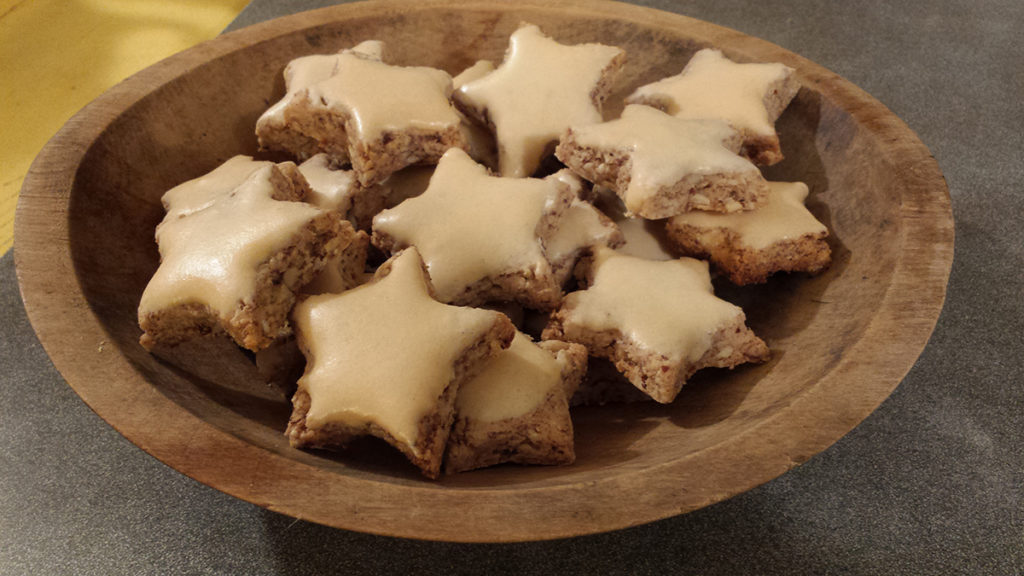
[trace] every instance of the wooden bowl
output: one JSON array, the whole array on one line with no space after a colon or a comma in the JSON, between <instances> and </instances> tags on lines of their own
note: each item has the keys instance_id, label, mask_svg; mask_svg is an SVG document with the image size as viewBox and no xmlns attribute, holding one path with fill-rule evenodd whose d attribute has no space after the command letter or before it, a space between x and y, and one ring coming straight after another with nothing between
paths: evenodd
<instances>
[{"instance_id":1,"label":"wooden bowl","mask_svg":"<svg viewBox=\"0 0 1024 576\"><path fill-rule=\"evenodd\" d=\"M636 525L703 507L766 482L823 450L853 428L890 394L919 356L940 313L952 260L953 224L948 191L936 163L914 133L879 102L828 70L767 42L697 20L630 5L581 1L500 3L452 0L441 2L377 2L345 5L286 17L223 36L154 65L110 90L75 116L45 147L26 178L17 212L15 258L26 309L41 342L68 383L106 421L155 458L206 484L269 509L323 524L381 534L454 541L513 541L564 537ZM291 449L282 434L290 407L284 395L260 382L249 359L234 347L217 341L184 346L158 358L139 347L136 309L143 288L159 262L152 231L162 216L160 195L173 185L206 172L234 154L256 152L253 128L257 116L283 93L281 73L289 59L311 53L328 53L370 38L384 39L389 62L435 66L456 73L479 58L501 59L509 35L522 20L532 22L563 43L597 41L625 48L629 61L607 112L617 115L622 97L640 84L678 72L696 49L713 45L739 61L781 61L795 68L803 88L779 122L786 161L768 170L771 180L804 180L813 190L809 206L831 229L835 264L821 277L781 276L760 287L721 291L746 309L751 326L771 345L775 358L765 365L698 375L673 405L610 406L576 411L578 461L569 467L499 467L426 482L394 451L371 442L340 455Z\"/></svg>"}]
</instances>

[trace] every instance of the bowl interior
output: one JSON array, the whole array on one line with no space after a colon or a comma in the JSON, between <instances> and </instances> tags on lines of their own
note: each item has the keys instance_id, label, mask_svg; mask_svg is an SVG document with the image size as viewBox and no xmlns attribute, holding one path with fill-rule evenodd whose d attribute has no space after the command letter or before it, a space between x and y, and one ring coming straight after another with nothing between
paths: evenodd
<instances>
[{"instance_id":1,"label":"bowl interior","mask_svg":"<svg viewBox=\"0 0 1024 576\"><path fill-rule=\"evenodd\" d=\"M400 535L474 540L552 537L624 526L697 508L762 483L839 439L889 394L920 352L938 314L951 259L951 218L941 176L914 135L877 102L818 66L768 43L684 17L610 3L492 5L469 0L445 3L370 3L323 10L228 35L165 63L163 69L131 79L113 93L132 96L118 109L114 95L89 107L45 151L27 182L19 212L19 274L28 310L41 340L68 381L100 414L136 443L195 478L269 507L334 525ZM737 61L782 61L796 68L803 88L777 123L786 160L766 171L770 180L806 182L810 186L809 209L830 228L833 266L821 276L781 275L760 286L738 288L717 281L717 294L745 308L749 325L770 345L774 357L765 365L698 372L671 406L651 403L583 408L575 411L577 462L567 467L501 466L427 482L396 452L374 441L359 442L343 455L290 449L283 434L291 405L283 392L261 381L250 358L228 341L206 340L150 355L138 343L137 304L159 260L152 232L164 214L159 197L172 186L205 173L234 155L257 153L253 127L258 116L284 93L281 71L292 57L332 52L371 38L384 40L386 62L434 66L455 74L482 57L500 62L510 33L523 21L533 22L562 43L600 42L625 48L629 60L605 109L608 118L619 114L622 98L640 85L678 72L695 50L712 44ZM51 163L70 170L70 194L51 200L67 211L67 237L74 277L67 301L46 286L46 258L66 259L66 248L47 242L45 199ZM89 356L91 344L68 336L60 314L77 317L76 298L83 299L104 340L99 348L116 353L123 379L106 383L95 369L111 362ZM188 451L225 445L237 446L239 463L253 455L267 488L238 482L218 469L219 453L200 458ZM902 306L912 310L902 342L883 364L880 315ZM395 498L415 499L425 515L415 518L363 507L359 519L337 513L359 508L352 487L363 497L409 506ZM510 491L523 514L549 509L560 520L542 527L530 518L510 525L486 523L505 514ZM136 418L140 397L169 404L151 425ZM184 427L170 418L200 422L187 440L163 442L161 429ZM451 503L479 503L479 519L453 514ZM311 502L296 490L313 483L328 494ZM64 151L77 131L89 133L83 150ZM911 248L923 264L907 272L906 259ZM613 503L606 498L630 486L638 489ZM908 294L908 286L921 291L919 310ZM912 157L915 168L908 171L900 155ZM448 513L453 525L436 521ZM671 483L660 476L671 468Z\"/></svg>"},{"instance_id":2,"label":"bowl interior","mask_svg":"<svg viewBox=\"0 0 1024 576\"><path fill-rule=\"evenodd\" d=\"M385 59L396 64L434 66L455 74L481 57L500 62L509 35L522 19L522 14L461 13L458 19L437 10L413 17L394 14L320 25L238 50L195 69L156 90L119 116L88 150L74 183L70 206L71 244L77 273L85 296L117 346L153 386L184 408L236 436L292 459L317 459L317 465L349 474L354 467L384 482L417 479L397 456L371 442L344 457L299 452L289 448L282 433L290 407L283 393L261 382L249 357L226 342L207 340L153 356L138 346L137 302L159 259L152 233L163 214L159 197L173 185L206 172L237 153L256 154L253 130L257 116L284 93L281 72L290 58L311 53L329 53L371 38L385 40ZM698 452L772 417L832 369L848 346L857 341L872 316L863 313L884 294L893 270L898 201L880 185L882 163L846 112L805 86L778 123L786 160L767 171L771 180L808 182L811 209L832 230L833 266L822 276L782 275L761 286L737 288L718 282L719 294L745 308L751 327L769 343L775 358L765 366L700 372L672 405L597 406L576 411L578 463L568 468L501 467L444 479L445 484L499 488L525 482L554 485L623 466L642 467ZM675 73L703 43L680 32L671 37L606 19L544 13L533 19L560 41L570 43L597 41L624 47L630 60L606 109L610 118L619 113L622 97L641 84ZM729 53L740 61L756 55Z\"/></svg>"}]
</instances>

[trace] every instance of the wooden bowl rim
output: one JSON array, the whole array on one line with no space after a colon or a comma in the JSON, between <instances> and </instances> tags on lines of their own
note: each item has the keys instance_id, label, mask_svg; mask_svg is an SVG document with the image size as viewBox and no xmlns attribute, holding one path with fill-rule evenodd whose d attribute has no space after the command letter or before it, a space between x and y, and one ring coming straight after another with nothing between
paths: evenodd
<instances>
[{"instance_id":1,"label":"wooden bowl rim","mask_svg":"<svg viewBox=\"0 0 1024 576\"><path fill-rule=\"evenodd\" d=\"M199 481L244 500L295 517L352 530L421 539L482 542L539 540L599 532L645 523L700 508L767 482L838 441L886 399L914 364L933 331L942 308L953 256L953 220L948 189L936 162L911 129L873 97L825 68L768 42L717 25L645 7L592 0L575 0L554 5L541 0L493 2L477 0L391 0L334 6L284 17L232 32L157 63L122 82L81 110L52 138L33 163L22 188L15 225L15 264L26 311L39 339L58 370L86 403L121 434L164 463ZM104 347L106 332L78 285L70 250L68 210L78 166L89 147L122 112L192 68L263 41L327 23L398 11L460 10L513 11L523 9L616 18L648 28L670 30L716 46L797 67L804 85L839 103L900 167L894 191L901 193L899 249L892 281L862 337L826 376L774 416L724 442L697 453L650 468L621 470L598 481L540 488L460 489L438 484L387 484L337 474L272 453L209 424L152 388L121 353ZM159 413L194 431L186 438L169 438L145 414ZM700 490L681 489L687 479L701 477ZM838 390L843 390L843 405L831 401ZM728 464L745 462L741 476ZM214 460L193 457L199 453L220 455Z\"/></svg>"}]
</instances>

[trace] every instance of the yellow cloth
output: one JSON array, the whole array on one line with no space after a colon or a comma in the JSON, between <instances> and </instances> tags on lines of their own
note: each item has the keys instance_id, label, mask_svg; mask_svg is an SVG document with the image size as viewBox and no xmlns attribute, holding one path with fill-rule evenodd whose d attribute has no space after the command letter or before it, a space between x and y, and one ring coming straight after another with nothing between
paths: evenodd
<instances>
[{"instance_id":1,"label":"yellow cloth","mask_svg":"<svg viewBox=\"0 0 1024 576\"><path fill-rule=\"evenodd\" d=\"M77 111L117 82L159 60L217 35L245 7L247 0L0 0L0 256L12 247L14 213L19 190L31 162L49 138Z\"/></svg>"}]
</instances>

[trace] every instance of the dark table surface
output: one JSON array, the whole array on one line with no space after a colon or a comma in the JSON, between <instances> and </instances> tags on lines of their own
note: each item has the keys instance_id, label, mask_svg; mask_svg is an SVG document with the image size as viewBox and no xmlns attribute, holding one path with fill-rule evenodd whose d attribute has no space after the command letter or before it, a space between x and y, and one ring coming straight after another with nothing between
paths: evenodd
<instances>
[{"instance_id":1,"label":"dark table surface","mask_svg":"<svg viewBox=\"0 0 1024 576\"><path fill-rule=\"evenodd\" d=\"M856 429L821 454L779 478L740 496L689 514L622 531L559 541L508 545L458 545L376 537L297 521L238 500L186 478L142 452L104 423L66 385L35 338L19 298L11 252L0 263L0 574L313 574L342 571L414 573L1024 574L1024 199L1024 4L1018 0L899 2L864 0L856 2L696 0L645 4L723 25L774 42L833 70L872 94L903 119L933 152L949 183L956 222L956 251L946 304L930 343L896 392ZM319 2L254 0L230 28L326 4Z\"/></svg>"}]
</instances>

